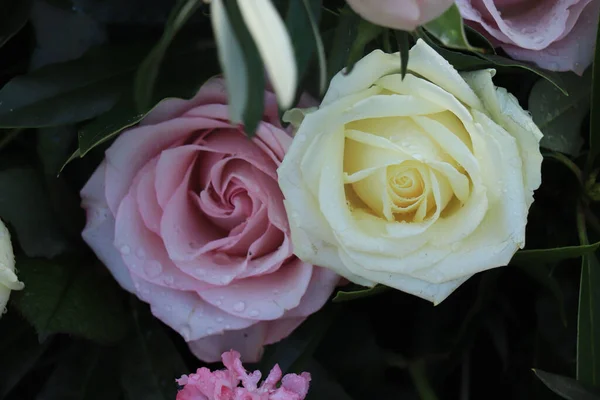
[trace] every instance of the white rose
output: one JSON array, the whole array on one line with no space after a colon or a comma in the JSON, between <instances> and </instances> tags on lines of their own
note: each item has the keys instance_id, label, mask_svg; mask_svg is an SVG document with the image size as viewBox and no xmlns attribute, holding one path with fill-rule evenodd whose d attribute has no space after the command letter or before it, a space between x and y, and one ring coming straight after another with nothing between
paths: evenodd
<instances>
[{"instance_id":1,"label":"white rose","mask_svg":"<svg viewBox=\"0 0 600 400\"><path fill-rule=\"evenodd\" d=\"M24 287L23 283L19 282L14 271L15 267L15 263L13 251L10 239L10 234L3 222L0 219L0 317L3 314L10 295L11 290L20 290Z\"/></svg>"},{"instance_id":2,"label":"white rose","mask_svg":"<svg viewBox=\"0 0 600 400\"><path fill-rule=\"evenodd\" d=\"M543 135L511 94L493 85L494 69L459 74L451 65L420 39L410 51L408 74L401 80L399 55L374 51L357 63L350 74L338 73L333 79L320 108L304 117L291 147L278 171L292 230L295 252L303 261L329 268L358 284L369 286L380 283L418 296L438 304L474 273L507 264L516 251L524 246L528 210L533 201L533 192L541 183L541 156L538 143Z\"/></svg>"}]
</instances>

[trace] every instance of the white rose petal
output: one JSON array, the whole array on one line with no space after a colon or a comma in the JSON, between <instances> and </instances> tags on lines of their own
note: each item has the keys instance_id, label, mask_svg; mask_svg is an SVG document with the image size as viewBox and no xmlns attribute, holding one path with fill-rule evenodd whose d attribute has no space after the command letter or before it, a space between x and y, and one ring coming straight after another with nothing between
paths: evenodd
<instances>
[{"instance_id":1,"label":"white rose petal","mask_svg":"<svg viewBox=\"0 0 600 400\"><path fill-rule=\"evenodd\" d=\"M11 290L22 290L24 286L23 282L19 282L14 270L15 270L15 261L9 231L1 220L0 223L0 317L3 314L10 295Z\"/></svg>"},{"instance_id":2,"label":"white rose petal","mask_svg":"<svg viewBox=\"0 0 600 400\"><path fill-rule=\"evenodd\" d=\"M303 115L294 140L278 172L291 227L295 253L305 261L331 269L358 284L369 286L379 283L416 295L438 304L475 273L507 264L516 251L524 246L528 210L533 200L533 192L541 183L540 131L512 95L492 84L493 69L459 74L449 63L421 40L411 49L407 77L401 79L397 55L374 51L358 62L350 74L339 73L334 79L319 109Z\"/></svg>"}]
</instances>

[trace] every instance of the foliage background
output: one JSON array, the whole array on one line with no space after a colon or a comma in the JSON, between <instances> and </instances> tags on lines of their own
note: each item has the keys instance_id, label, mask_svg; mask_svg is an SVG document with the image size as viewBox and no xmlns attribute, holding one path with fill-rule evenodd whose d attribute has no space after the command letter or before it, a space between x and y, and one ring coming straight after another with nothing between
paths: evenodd
<instances>
[{"instance_id":1,"label":"foliage background","mask_svg":"<svg viewBox=\"0 0 600 400\"><path fill-rule=\"evenodd\" d=\"M19 276L26 284L23 292L14 292L7 314L0 319L0 399L174 400L177 388L174 379L203 365L190 354L182 339L150 315L148 307L120 289L79 236L85 219L77 193L103 157L103 152L120 131L138 122L158 101L169 96L190 97L208 77L220 72L207 6L198 1L185 24L176 25L173 18L189 0L0 0L0 217L9 224L15 248ZM483 38L467 28L465 36L458 17L452 15L413 33L393 32L369 24L350 11L341 0L309 2L324 45L326 63L317 56L316 37L287 17L302 75L300 89L319 97L319 70L324 69L328 78L375 48L404 52L417 36L426 38L459 70L493 67L499 71L494 82L514 93L546 135L544 142L543 182L529 215L527 250L518 254L509 267L478 273L439 306L393 290L346 287L320 312L309 318L290 338L268 348L258 368L265 372L277 361L285 372L308 370L314 377L309 399L559 399L536 375L565 398L592 399L600 381L600 271L595 253L599 231L595 156L600 150L600 115L593 106L600 84L594 81L594 66L581 78L571 73L550 73L501 57ZM275 1L284 18L298 0ZM438 41L442 33L451 33L449 42Z\"/></svg>"}]
</instances>

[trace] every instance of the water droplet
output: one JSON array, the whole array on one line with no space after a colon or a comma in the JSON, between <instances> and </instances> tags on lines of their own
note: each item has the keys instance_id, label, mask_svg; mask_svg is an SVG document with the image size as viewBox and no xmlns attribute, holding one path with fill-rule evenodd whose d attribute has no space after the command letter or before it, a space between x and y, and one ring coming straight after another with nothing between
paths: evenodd
<instances>
[{"instance_id":1,"label":"water droplet","mask_svg":"<svg viewBox=\"0 0 600 400\"><path fill-rule=\"evenodd\" d=\"M534 36L533 39L534 43L539 44L540 44L544 41L544 37L542 36Z\"/></svg>"},{"instance_id":2,"label":"water droplet","mask_svg":"<svg viewBox=\"0 0 600 400\"><path fill-rule=\"evenodd\" d=\"M136 256L141 259L144 259L145 257L145 252L143 248L138 248L136 252Z\"/></svg>"},{"instance_id":3,"label":"water droplet","mask_svg":"<svg viewBox=\"0 0 600 400\"><path fill-rule=\"evenodd\" d=\"M212 328L208 328L206 331L208 335L209 334L210 335L214 333L214 330Z\"/></svg>"},{"instance_id":4,"label":"water droplet","mask_svg":"<svg viewBox=\"0 0 600 400\"><path fill-rule=\"evenodd\" d=\"M206 275L206 272L201 268L199 267L195 269L194 274L197 276L202 277Z\"/></svg>"},{"instance_id":5,"label":"water droplet","mask_svg":"<svg viewBox=\"0 0 600 400\"><path fill-rule=\"evenodd\" d=\"M249 316L252 317L256 317L260 314L258 310L252 310L251 312L250 310Z\"/></svg>"},{"instance_id":6,"label":"water droplet","mask_svg":"<svg viewBox=\"0 0 600 400\"><path fill-rule=\"evenodd\" d=\"M231 329L231 325L228 324L223 327L226 329Z\"/></svg>"},{"instance_id":7,"label":"water droplet","mask_svg":"<svg viewBox=\"0 0 600 400\"><path fill-rule=\"evenodd\" d=\"M217 322L222 323L224 320L224 318L222 317L218 317L216 320Z\"/></svg>"},{"instance_id":8,"label":"water droplet","mask_svg":"<svg viewBox=\"0 0 600 400\"><path fill-rule=\"evenodd\" d=\"M164 277L164 282L168 285L172 285L174 282L174 277L169 275Z\"/></svg>"},{"instance_id":9,"label":"water droplet","mask_svg":"<svg viewBox=\"0 0 600 400\"><path fill-rule=\"evenodd\" d=\"M560 65L556 62L552 62L548 65L548 69L551 70L558 70L559 66Z\"/></svg>"},{"instance_id":10,"label":"water droplet","mask_svg":"<svg viewBox=\"0 0 600 400\"><path fill-rule=\"evenodd\" d=\"M224 300L226 298L223 296L219 296L220 301L221 300Z\"/></svg>"},{"instance_id":11,"label":"water droplet","mask_svg":"<svg viewBox=\"0 0 600 400\"><path fill-rule=\"evenodd\" d=\"M153 260L145 264L145 268L147 276L152 278L158 276L162 271L162 266L159 261Z\"/></svg>"},{"instance_id":12,"label":"water droplet","mask_svg":"<svg viewBox=\"0 0 600 400\"><path fill-rule=\"evenodd\" d=\"M233 306L233 310L237 312L241 312L245 310L246 304L244 302L240 301Z\"/></svg>"},{"instance_id":13,"label":"water droplet","mask_svg":"<svg viewBox=\"0 0 600 400\"><path fill-rule=\"evenodd\" d=\"M130 254L131 250L129 246L127 245L123 245L122 247L121 245L120 251L123 255L127 255Z\"/></svg>"},{"instance_id":14,"label":"water droplet","mask_svg":"<svg viewBox=\"0 0 600 400\"><path fill-rule=\"evenodd\" d=\"M215 303L215 305L220 306L222 303L222 301L220 300L216 300Z\"/></svg>"}]
</instances>

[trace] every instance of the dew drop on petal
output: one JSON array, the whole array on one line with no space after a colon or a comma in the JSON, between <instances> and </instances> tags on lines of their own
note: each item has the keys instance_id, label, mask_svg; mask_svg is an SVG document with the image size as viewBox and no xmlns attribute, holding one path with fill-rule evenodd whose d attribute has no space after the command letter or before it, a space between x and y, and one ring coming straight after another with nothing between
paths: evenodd
<instances>
[{"instance_id":1,"label":"dew drop on petal","mask_svg":"<svg viewBox=\"0 0 600 400\"><path fill-rule=\"evenodd\" d=\"M216 300L215 303L215 305L220 306L222 303L222 301L220 300Z\"/></svg>"},{"instance_id":2,"label":"dew drop on petal","mask_svg":"<svg viewBox=\"0 0 600 400\"><path fill-rule=\"evenodd\" d=\"M241 302L237 302L233 307L233 310L237 312L241 312L245 310L246 305L243 301L239 301Z\"/></svg>"},{"instance_id":3,"label":"dew drop on petal","mask_svg":"<svg viewBox=\"0 0 600 400\"><path fill-rule=\"evenodd\" d=\"M162 271L162 266L158 261L154 260L152 260L145 265L145 268L147 276L152 277L150 278L155 277L159 275Z\"/></svg>"},{"instance_id":4,"label":"dew drop on petal","mask_svg":"<svg viewBox=\"0 0 600 400\"><path fill-rule=\"evenodd\" d=\"M174 277L169 275L164 277L164 282L168 285L172 285L174 282Z\"/></svg>"},{"instance_id":5,"label":"dew drop on petal","mask_svg":"<svg viewBox=\"0 0 600 400\"><path fill-rule=\"evenodd\" d=\"M131 250L129 246L128 245L124 245L120 247L120 251L123 255L127 255L130 254Z\"/></svg>"},{"instance_id":6,"label":"dew drop on petal","mask_svg":"<svg viewBox=\"0 0 600 400\"><path fill-rule=\"evenodd\" d=\"M206 331L206 333L210 335L214 333L214 330L212 328L208 328Z\"/></svg>"},{"instance_id":7,"label":"dew drop on petal","mask_svg":"<svg viewBox=\"0 0 600 400\"><path fill-rule=\"evenodd\" d=\"M252 310L251 312L250 310L249 316L252 317L256 317L260 314L258 310Z\"/></svg>"},{"instance_id":8,"label":"dew drop on petal","mask_svg":"<svg viewBox=\"0 0 600 400\"><path fill-rule=\"evenodd\" d=\"M136 252L136 256L141 259L144 259L145 257L145 252L143 248L138 248Z\"/></svg>"},{"instance_id":9,"label":"dew drop on petal","mask_svg":"<svg viewBox=\"0 0 600 400\"><path fill-rule=\"evenodd\" d=\"M231 329L231 325L228 324L223 327L226 329Z\"/></svg>"},{"instance_id":10,"label":"dew drop on petal","mask_svg":"<svg viewBox=\"0 0 600 400\"><path fill-rule=\"evenodd\" d=\"M216 320L217 322L222 323L224 320L224 318L222 317L218 317Z\"/></svg>"}]
</instances>

